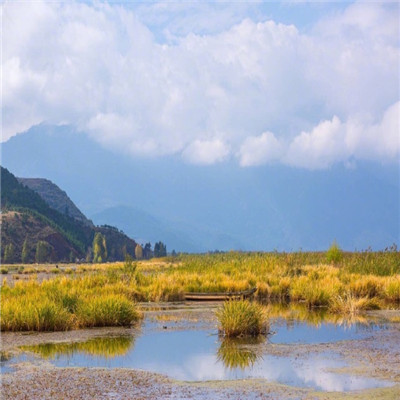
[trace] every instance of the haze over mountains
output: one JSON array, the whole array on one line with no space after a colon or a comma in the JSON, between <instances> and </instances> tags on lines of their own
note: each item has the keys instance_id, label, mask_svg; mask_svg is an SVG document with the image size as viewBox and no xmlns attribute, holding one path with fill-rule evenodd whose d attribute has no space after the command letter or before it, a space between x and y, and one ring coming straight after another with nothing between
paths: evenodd
<instances>
[{"instance_id":1,"label":"haze over mountains","mask_svg":"<svg viewBox=\"0 0 400 400\"><path fill-rule=\"evenodd\" d=\"M397 164L383 165L376 163L355 163L350 168L337 164L329 169L315 171L276 165L245 168L232 161L226 161L217 165L199 166L187 164L178 156L161 157L156 159L125 156L106 149L83 133L79 133L71 126L54 126L41 124L2 143L2 164L17 176L49 179L65 190L80 210L97 224L108 224L116 226L140 242L162 240L169 250L184 251L231 250L271 250L326 249L335 238L343 248L351 250L372 247L379 250L399 240L399 173Z\"/></svg>"}]
</instances>

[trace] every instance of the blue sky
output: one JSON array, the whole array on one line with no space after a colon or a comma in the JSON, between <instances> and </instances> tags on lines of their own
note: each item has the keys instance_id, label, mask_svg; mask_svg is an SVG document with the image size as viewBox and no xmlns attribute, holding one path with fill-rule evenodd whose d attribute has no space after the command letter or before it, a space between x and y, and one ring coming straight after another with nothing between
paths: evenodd
<instances>
[{"instance_id":1,"label":"blue sky","mask_svg":"<svg viewBox=\"0 0 400 400\"><path fill-rule=\"evenodd\" d=\"M311 28L318 19L346 8L349 3L344 1L328 2L283 2L261 1L245 2L241 1L201 2L192 2L170 2L173 6L164 6L169 2L162 2L163 8L156 1L152 6L138 2L129 2L125 4L137 12L141 19L154 33L160 42L166 42L165 31L169 31L178 36L182 36L192 33L203 35L219 33L247 18L257 22L262 22L269 19L285 24L293 24L300 30L305 31ZM122 4L120 1L115 4Z\"/></svg>"},{"instance_id":2,"label":"blue sky","mask_svg":"<svg viewBox=\"0 0 400 400\"><path fill-rule=\"evenodd\" d=\"M173 155L191 164L212 165L233 160L243 167L277 164L289 165L296 168L323 169L339 163L352 167L359 160L383 163L399 163L399 4L395 2L214 2L81 2L9 1L2 5L3 27L3 100L2 141L41 122L73 125L107 148L136 157L156 158Z\"/></svg>"}]
</instances>

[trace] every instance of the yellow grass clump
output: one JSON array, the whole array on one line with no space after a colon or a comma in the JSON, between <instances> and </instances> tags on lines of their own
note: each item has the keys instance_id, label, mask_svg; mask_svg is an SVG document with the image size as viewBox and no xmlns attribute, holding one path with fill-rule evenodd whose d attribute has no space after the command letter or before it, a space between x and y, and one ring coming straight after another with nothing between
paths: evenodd
<instances>
[{"instance_id":1,"label":"yellow grass clump","mask_svg":"<svg viewBox=\"0 0 400 400\"><path fill-rule=\"evenodd\" d=\"M254 336L267 332L267 317L264 309L259 304L250 302L246 300L241 300L237 301L227 301L216 313L220 325L219 332L227 337Z\"/></svg>"},{"instance_id":2,"label":"yellow grass clump","mask_svg":"<svg viewBox=\"0 0 400 400\"><path fill-rule=\"evenodd\" d=\"M380 309L380 303L375 299L371 299L367 297L363 297L359 298L348 292L347 294L334 296L330 301L330 311L335 313L342 314L356 314L361 311L375 309Z\"/></svg>"}]
</instances>

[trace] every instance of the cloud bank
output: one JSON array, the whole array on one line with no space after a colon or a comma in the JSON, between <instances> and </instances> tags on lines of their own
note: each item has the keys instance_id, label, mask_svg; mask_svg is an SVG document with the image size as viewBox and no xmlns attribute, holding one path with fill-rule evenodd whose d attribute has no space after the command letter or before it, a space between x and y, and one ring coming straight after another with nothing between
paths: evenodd
<instances>
[{"instance_id":1,"label":"cloud bank","mask_svg":"<svg viewBox=\"0 0 400 400\"><path fill-rule=\"evenodd\" d=\"M37 123L74 124L105 146L137 156L155 157L174 154L191 163L207 165L235 158L243 167L277 163L312 169L325 168L335 163L362 160L399 162L399 4L355 3L317 19L306 31L295 24L282 24L270 17L253 19L242 4L241 10L217 9L206 30L207 20L202 13L197 20L194 15L174 13L175 30L155 31L148 20L167 18L169 9L178 5L163 3L139 8L97 2L90 4L75 2L57 3L36 1L27 3L7 3L2 5L3 23L3 141ZM189 29L196 20L203 28Z\"/></svg>"}]
</instances>

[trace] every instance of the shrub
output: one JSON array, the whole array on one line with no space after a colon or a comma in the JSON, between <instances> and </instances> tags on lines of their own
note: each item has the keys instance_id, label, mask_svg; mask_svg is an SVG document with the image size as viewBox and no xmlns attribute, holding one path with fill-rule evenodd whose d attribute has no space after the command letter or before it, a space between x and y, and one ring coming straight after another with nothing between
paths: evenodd
<instances>
[{"instance_id":1,"label":"shrub","mask_svg":"<svg viewBox=\"0 0 400 400\"><path fill-rule=\"evenodd\" d=\"M336 264L343 260L343 252L338 245L336 241L334 241L328 250L326 254L327 262Z\"/></svg>"},{"instance_id":2,"label":"shrub","mask_svg":"<svg viewBox=\"0 0 400 400\"><path fill-rule=\"evenodd\" d=\"M219 321L220 327L219 331L227 337L235 337L247 335L254 336L267 332L267 319L265 311L259 304L250 302L246 300L241 300L239 301L229 301L225 302L221 309L217 310L217 317Z\"/></svg>"},{"instance_id":3,"label":"shrub","mask_svg":"<svg viewBox=\"0 0 400 400\"><path fill-rule=\"evenodd\" d=\"M134 263L132 258L128 253L125 258L123 269L125 273L134 274L136 271L137 266L136 263Z\"/></svg>"}]
</instances>

